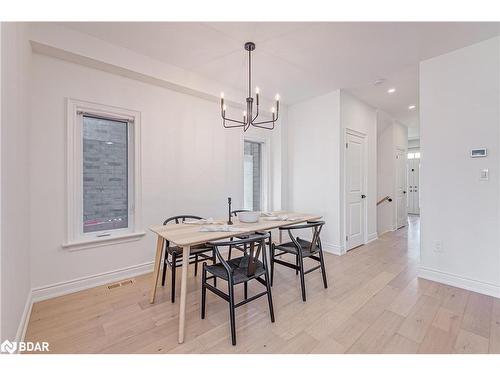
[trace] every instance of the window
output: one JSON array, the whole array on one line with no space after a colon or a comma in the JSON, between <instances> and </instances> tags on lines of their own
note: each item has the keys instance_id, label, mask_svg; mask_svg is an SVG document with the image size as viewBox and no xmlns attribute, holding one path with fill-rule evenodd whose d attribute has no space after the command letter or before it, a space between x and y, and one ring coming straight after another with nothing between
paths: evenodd
<instances>
[{"instance_id":1,"label":"window","mask_svg":"<svg viewBox=\"0 0 500 375\"><path fill-rule=\"evenodd\" d=\"M83 115L83 210L82 227L83 233L97 232L128 228L128 122L87 115Z\"/></svg>"},{"instance_id":2,"label":"window","mask_svg":"<svg viewBox=\"0 0 500 375\"><path fill-rule=\"evenodd\" d=\"M263 176L262 169L262 143L245 140L244 143L244 208L251 210L258 211L262 209L262 182Z\"/></svg>"},{"instance_id":3,"label":"window","mask_svg":"<svg viewBox=\"0 0 500 375\"><path fill-rule=\"evenodd\" d=\"M83 248L101 245L106 242L134 240L145 233L138 231L140 227L140 134L139 129L140 115L136 112L68 99L68 228L67 243L62 246L70 248Z\"/></svg>"}]
</instances>

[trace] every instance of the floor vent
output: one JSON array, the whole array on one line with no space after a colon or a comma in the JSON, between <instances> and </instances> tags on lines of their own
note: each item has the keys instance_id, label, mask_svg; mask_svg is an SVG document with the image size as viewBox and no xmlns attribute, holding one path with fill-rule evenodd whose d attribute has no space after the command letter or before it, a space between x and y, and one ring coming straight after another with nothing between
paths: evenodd
<instances>
[{"instance_id":1,"label":"floor vent","mask_svg":"<svg viewBox=\"0 0 500 375\"><path fill-rule=\"evenodd\" d=\"M123 286L130 285L131 285L135 282L131 279L127 280L125 280L121 282L116 283L108 285L107 288L110 290L118 288Z\"/></svg>"}]
</instances>

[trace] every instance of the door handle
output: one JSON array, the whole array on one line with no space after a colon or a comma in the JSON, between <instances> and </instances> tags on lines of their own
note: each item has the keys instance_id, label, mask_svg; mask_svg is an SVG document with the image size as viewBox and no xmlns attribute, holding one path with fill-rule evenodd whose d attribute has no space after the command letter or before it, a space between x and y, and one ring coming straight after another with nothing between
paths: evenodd
<instances>
[{"instance_id":1,"label":"door handle","mask_svg":"<svg viewBox=\"0 0 500 375\"><path fill-rule=\"evenodd\" d=\"M362 194L361 197L362 199L366 198L366 195Z\"/></svg>"}]
</instances>

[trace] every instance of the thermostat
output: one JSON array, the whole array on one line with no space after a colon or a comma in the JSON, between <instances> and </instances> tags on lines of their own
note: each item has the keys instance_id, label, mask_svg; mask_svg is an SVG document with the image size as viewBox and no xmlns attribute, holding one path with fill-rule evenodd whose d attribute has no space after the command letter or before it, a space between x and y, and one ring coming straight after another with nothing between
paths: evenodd
<instances>
[{"instance_id":1,"label":"thermostat","mask_svg":"<svg viewBox=\"0 0 500 375\"><path fill-rule=\"evenodd\" d=\"M472 149L470 152L470 156L471 158L486 157L487 155L487 149L485 148L479 148L477 149Z\"/></svg>"}]
</instances>

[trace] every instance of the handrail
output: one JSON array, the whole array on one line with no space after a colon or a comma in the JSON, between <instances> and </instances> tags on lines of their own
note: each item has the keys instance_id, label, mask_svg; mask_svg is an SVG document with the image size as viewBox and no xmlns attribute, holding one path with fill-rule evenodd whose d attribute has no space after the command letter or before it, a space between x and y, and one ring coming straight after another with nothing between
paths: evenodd
<instances>
[{"instance_id":1,"label":"handrail","mask_svg":"<svg viewBox=\"0 0 500 375\"><path fill-rule=\"evenodd\" d=\"M381 200L377 202L377 206L384 202L385 201L387 201L392 202L392 198L389 196L387 196L381 199Z\"/></svg>"}]
</instances>

